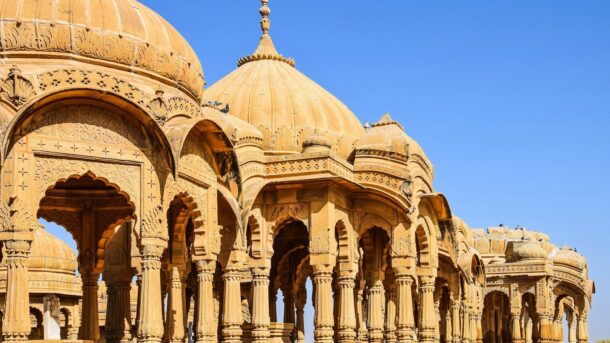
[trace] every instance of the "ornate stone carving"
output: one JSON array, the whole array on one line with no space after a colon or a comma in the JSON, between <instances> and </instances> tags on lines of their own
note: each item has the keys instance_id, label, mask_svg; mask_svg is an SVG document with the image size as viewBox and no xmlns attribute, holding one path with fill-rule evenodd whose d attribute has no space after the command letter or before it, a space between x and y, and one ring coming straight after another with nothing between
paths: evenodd
<instances>
[{"instance_id":1,"label":"ornate stone carving","mask_svg":"<svg viewBox=\"0 0 610 343\"><path fill-rule=\"evenodd\" d=\"M11 197L7 202L3 202L0 206L0 232L32 232L39 225L35 215L33 215L28 205L18 197Z\"/></svg>"},{"instance_id":2,"label":"ornate stone carving","mask_svg":"<svg viewBox=\"0 0 610 343\"><path fill-rule=\"evenodd\" d=\"M33 85L29 80L21 75L21 70L14 65L10 70L7 79L3 81L0 90L0 96L14 107L18 108L25 104L30 99L35 96L35 91Z\"/></svg>"},{"instance_id":3,"label":"ornate stone carving","mask_svg":"<svg viewBox=\"0 0 610 343\"><path fill-rule=\"evenodd\" d=\"M150 238L157 238L165 240L169 240L167 228L166 215L161 206L157 206L151 209L150 209L142 221L141 230L141 239Z\"/></svg>"}]
</instances>

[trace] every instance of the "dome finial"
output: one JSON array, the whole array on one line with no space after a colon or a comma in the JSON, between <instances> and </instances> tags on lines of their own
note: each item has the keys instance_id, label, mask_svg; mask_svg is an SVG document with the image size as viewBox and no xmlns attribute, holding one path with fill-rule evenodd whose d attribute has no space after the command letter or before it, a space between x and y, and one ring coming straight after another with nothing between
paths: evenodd
<instances>
[{"instance_id":1,"label":"dome finial","mask_svg":"<svg viewBox=\"0 0 610 343\"><path fill-rule=\"evenodd\" d=\"M269 18L268 18L271 12L270 8L267 6L268 2L268 0L261 0L262 7L258 10L262 18L261 19L261 27L263 35L267 35L269 31L270 27L270 22Z\"/></svg>"}]
</instances>

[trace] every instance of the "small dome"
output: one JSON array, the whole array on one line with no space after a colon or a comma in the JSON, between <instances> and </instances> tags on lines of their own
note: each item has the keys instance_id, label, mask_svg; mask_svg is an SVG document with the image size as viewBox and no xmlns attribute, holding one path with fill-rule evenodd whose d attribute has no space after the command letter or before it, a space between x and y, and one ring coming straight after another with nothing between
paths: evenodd
<instances>
[{"instance_id":1,"label":"small dome","mask_svg":"<svg viewBox=\"0 0 610 343\"><path fill-rule=\"evenodd\" d=\"M119 67L134 72L151 72L169 80L193 97L199 99L203 90L203 72L196 54L188 43L164 18L145 6L134 0L93 0L89 1L35 0L5 0L0 8L1 27L3 35L0 51L7 56L57 58L75 59L83 58L114 63Z\"/></svg>"},{"instance_id":2,"label":"small dome","mask_svg":"<svg viewBox=\"0 0 610 343\"><path fill-rule=\"evenodd\" d=\"M515 248L513 252L517 260L538 259L544 259L549 255L540 245L540 244L534 241L526 241L521 243Z\"/></svg>"},{"instance_id":3,"label":"small dome","mask_svg":"<svg viewBox=\"0 0 610 343\"><path fill-rule=\"evenodd\" d=\"M398 122L394 121L387 112L378 122L374 124L367 130L366 134L359 139L356 144L356 155L381 155L385 157L390 157L405 162L411 157L432 175L432 165L421 147L416 141L406 134L403 128Z\"/></svg>"},{"instance_id":4,"label":"small dome","mask_svg":"<svg viewBox=\"0 0 610 343\"><path fill-rule=\"evenodd\" d=\"M204 102L220 104L229 108L229 113L257 127L264 135L263 148L274 153L282 153L301 152L304 142L317 130L331 141L335 151L346 158L352 151L354 141L364 133L363 127L352 111L337 98L296 69L294 60L285 57L278 53L269 34L268 6L264 5L261 9L263 34L256 50L253 54L238 60L238 68L205 90L204 95Z\"/></svg>"},{"instance_id":5,"label":"small dome","mask_svg":"<svg viewBox=\"0 0 610 343\"><path fill-rule=\"evenodd\" d=\"M34 238L31 247L29 270L34 270L38 269L48 271L56 271L74 275L78 265L77 259L73 250L61 239L53 235L43 228L40 228L34 231Z\"/></svg>"},{"instance_id":6,"label":"small dome","mask_svg":"<svg viewBox=\"0 0 610 343\"><path fill-rule=\"evenodd\" d=\"M565 246L558 250L553 259L553 263L557 265L564 265L579 269L583 269L584 265L584 260L583 256L570 247Z\"/></svg>"}]
</instances>

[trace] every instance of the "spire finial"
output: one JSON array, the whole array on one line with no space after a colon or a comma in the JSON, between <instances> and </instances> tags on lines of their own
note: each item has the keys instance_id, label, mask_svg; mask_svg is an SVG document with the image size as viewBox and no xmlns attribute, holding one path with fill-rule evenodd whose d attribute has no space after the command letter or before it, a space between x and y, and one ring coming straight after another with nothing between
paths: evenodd
<instances>
[{"instance_id":1,"label":"spire finial","mask_svg":"<svg viewBox=\"0 0 610 343\"><path fill-rule=\"evenodd\" d=\"M261 21L261 27L263 34L263 35L267 35L269 31L270 27L270 22L269 18L268 18L271 12L270 8L267 6L268 2L268 0L261 0L262 7L258 10L262 18Z\"/></svg>"}]
</instances>

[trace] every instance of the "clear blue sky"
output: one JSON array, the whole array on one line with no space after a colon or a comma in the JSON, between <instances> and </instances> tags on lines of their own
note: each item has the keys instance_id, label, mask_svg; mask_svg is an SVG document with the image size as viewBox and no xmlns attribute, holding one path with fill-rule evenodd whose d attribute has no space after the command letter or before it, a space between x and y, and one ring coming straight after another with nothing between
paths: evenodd
<instances>
[{"instance_id":1,"label":"clear blue sky","mask_svg":"<svg viewBox=\"0 0 610 343\"><path fill-rule=\"evenodd\" d=\"M271 34L280 53L296 58L298 68L346 103L362 120L375 121L386 111L403 124L407 132L421 144L434 164L436 172L436 190L446 193L454 212L474 227L494 226L501 223L512 226L519 225L548 233L557 245L570 244L588 257L591 278L595 278L597 289L590 318L590 341L610 337L608 322L610 271L608 249L610 238L609 202L610 174L610 1L435 1L331 1L327 0L287 1L271 0ZM233 70L237 59L253 51L260 35L258 1L232 0L144 0L146 4L168 19L190 42L200 57L209 85Z\"/></svg>"}]
</instances>

